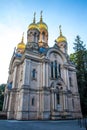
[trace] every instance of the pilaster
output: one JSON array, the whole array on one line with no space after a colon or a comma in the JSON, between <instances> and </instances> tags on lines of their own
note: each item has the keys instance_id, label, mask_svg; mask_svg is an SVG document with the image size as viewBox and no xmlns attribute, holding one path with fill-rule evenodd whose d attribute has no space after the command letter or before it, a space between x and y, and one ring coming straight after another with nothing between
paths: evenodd
<instances>
[{"instance_id":1,"label":"pilaster","mask_svg":"<svg viewBox=\"0 0 87 130\"><path fill-rule=\"evenodd\" d=\"M14 71L13 81L12 88L13 88L17 87L14 85L16 85L16 81L17 71L17 66L15 66Z\"/></svg>"}]
</instances>

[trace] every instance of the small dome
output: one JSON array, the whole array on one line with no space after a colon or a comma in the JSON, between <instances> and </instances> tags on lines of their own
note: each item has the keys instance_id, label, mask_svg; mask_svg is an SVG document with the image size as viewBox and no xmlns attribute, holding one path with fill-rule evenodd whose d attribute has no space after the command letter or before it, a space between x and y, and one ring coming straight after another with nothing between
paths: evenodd
<instances>
[{"instance_id":1,"label":"small dome","mask_svg":"<svg viewBox=\"0 0 87 130\"><path fill-rule=\"evenodd\" d=\"M67 42L66 36L65 38L62 34L61 28L61 24L59 27L60 31L60 35L56 40L57 43L63 42Z\"/></svg>"},{"instance_id":2,"label":"small dome","mask_svg":"<svg viewBox=\"0 0 87 130\"><path fill-rule=\"evenodd\" d=\"M17 50L23 52L24 51L26 46L24 42L24 35L23 33L22 39L20 43L18 43L17 48Z\"/></svg>"},{"instance_id":3,"label":"small dome","mask_svg":"<svg viewBox=\"0 0 87 130\"><path fill-rule=\"evenodd\" d=\"M20 42L17 46L17 49L25 49L25 44L21 42L21 44Z\"/></svg>"},{"instance_id":4,"label":"small dome","mask_svg":"<svg viewBox=\"0 0 87 130\"><path fill-rule=\"evenodd\" d=\"M66 37L63 36L59 36L56 40L56 42L60 43L61 42L67 42L67 41Z\"/></svg>"}]
</instances>

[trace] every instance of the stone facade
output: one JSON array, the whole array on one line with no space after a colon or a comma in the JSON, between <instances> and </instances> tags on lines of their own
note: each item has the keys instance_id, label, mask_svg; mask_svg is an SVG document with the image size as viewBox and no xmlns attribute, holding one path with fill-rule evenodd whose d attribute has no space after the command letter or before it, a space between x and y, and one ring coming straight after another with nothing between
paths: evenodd
<instances>
[{"instance_id":1,"label":"stone facade","mask_svg":"<svg viewBox=\"0 0 87 130\"><path fill-rule=\"evenodd\" d=\"M55 43L52 48L48 46L48 29L47 25L43 22L42 16L42 12L41 14L40 21L41 22L35 23L35 15L34 18L33 23L29 25L27 33L27 42L25 46L22 36L22 42L18 44L17 48L14 52L12 57L11 60L9 68L9 75L6 89L5 90L4 102L3 107L3 111L7 111L7 118L10 119L24 120L35 119L52 119L75 118L82 117L80 104L80 100L79 96L78 89L75 66L70 62L69 57L67 53L67 42L66 38L62 35L61 26L60 29L60 35L55 41Z\"/></svg>"}]
</instances>

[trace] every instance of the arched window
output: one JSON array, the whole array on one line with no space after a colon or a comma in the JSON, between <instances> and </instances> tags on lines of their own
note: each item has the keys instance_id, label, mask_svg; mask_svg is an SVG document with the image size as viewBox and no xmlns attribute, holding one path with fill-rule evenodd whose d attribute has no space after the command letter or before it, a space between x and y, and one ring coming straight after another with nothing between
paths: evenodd
<instances>
[{"instance_id":1,"label":"arched window","mask_svg":"<svg viewBox=\"0 0 87 130\"><path fill-rule=\"evenodd\" d=\"M43 31L42 35L42 39L44 42L45 38L45 33Z\"/></svg>"},{"instance_id":2,"label":"arched window","mask_svg":"<svg viewBox=\"0 0 87 130\"><path fill-rule=\"evenodd\" d=\"M60 67L61 65L57 63L56 59L55 61L52 61L51 64L51 78L56 78L57 80L58 76L61 76L61 68Z\"/></svg>"},{"instance_id":3,"label":"arched window","mask_svg":"<svg viewBox=\"0 0 87 130\"><path fill-rule=\"evenodd\" d=\"M70 78L69 76L69 81L71 87L72 85L71 76Z\"/></svg>"},{"instance_id":4,"label":"arched window","mask_svg":"<svg viewBox=\"0 0 87 130\"><path fill-rule=\"evenodd\" d=\"M61 65L59 63L59 69L58 67L59 72L59 76L61 76L61 67L60 69Z\"/></svg>"},{"instance_id":5,"label":"arched window","mask_svg":"<svg viewBox=\"0 0 87 130\"><path fill-rule=\"evenodd\" d=\"M53 78L53 62L51 62L51 78Z\"/></svg>"},{"instance_id":6,"label":"arched window","mask_svg":"<svg viewBox=\"0 0 87 130\"><path fill-rule=\"evenodd\" d=\"M34 33L34 42L38 42L35 40L37 40L36 35L36 33Z\"/></svg>"},{"instance_id":7,"label":"arched window","mask_svg":"<svg viewBox=\"0 0 87 130\"><path fill-rule=\"evenodd\" d=\"M32 106L36 105L35 104L35 98L33 96L31 103Z\"/></svg>"},{"instance_id":8,"label":"arched window","mask_svg":"<svg viewBox=\"0 0 87 130\"><path fill-rule=\"evenodd\" d=\"M59 93L57 93L56 96L56 100L57 104L60 104L60 100Z\"/></svg>"},{"instance_id":9,"label":"arched window","mask_svg":"<svg viewBox=\"0 0 87 130\"><path fill-rule=\"evenodd\" d=\"M55 59L54 64L55 74L55 78L58 78L57 66L57 61Z\"/></svg>"},{"instance_id":10,"label":"arched window","mask_svg":"<svg viewBox=\"0 0 87 130\"><path fill-rule=\"evenodd\" d=\"M72 99L72 106L74 110L74 99Z\"/></svg>"},{"instance_id":11,"label":"arched window","mask_svg":"<svg viewBox=\"0 0 87 130\"><path fill-rule=\"evenodd\" d=\"M35 80L36 76L36 71L37 70L33 69L32 74L32 78L34 78Z\"/></svg>"}]
</instances>

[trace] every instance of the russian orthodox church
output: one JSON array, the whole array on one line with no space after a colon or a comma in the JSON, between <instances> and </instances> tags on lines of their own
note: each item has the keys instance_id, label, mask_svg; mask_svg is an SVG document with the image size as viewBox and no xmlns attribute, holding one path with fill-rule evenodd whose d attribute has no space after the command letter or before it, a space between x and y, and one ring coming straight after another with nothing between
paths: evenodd
<instances>
[{"instance_id":1,"label":"russian orthodox church","mask_svg":"<svg viewBox=\"0 0 87 130\"><path fill-rule=\"evenodd\" d=\"M68 45L66 37L64 37L62 33L61 26L59 26L59 31L60 35L56 39L54 44L53 47L49 47L48 42L48 28L47 24L43 22L42 13L41 11L40 21L36 23L35 17L35 13L34 16L33 23L32 23L28 26L27 35L27 42L25 46L24 40L24 36L23 34L22 39L15 49L10 62L9 70L9 74L7 84L5 91L3 109L3 111L7 112L7 118L10 119L24 120L37 119L61 119L65 118L67 118L65 119L82 117L80 104L80 100L78 90L77 80L76 73L76 69L73 63L70 62L67 52Z\"/></svg>"}]
</instances>

